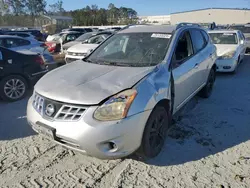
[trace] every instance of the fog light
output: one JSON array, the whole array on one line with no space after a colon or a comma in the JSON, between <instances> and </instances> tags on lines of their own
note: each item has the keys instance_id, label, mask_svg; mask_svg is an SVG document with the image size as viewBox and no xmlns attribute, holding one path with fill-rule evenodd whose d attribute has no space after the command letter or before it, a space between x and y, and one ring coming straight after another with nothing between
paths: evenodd
<instances>
[{"instance_id":1,"label":"fog light","mask_svg":"<svg viewBox=\"0 0 250 188\"><path fill-rule=\"evenodd\" d=\"M223 69L231 69L231 66L223 66Z\"/></svg>"},{"instance_id":2,"label":"fog light","mask_svg":"<svg viewBox=\"0 0 250 188\"><path fill-rule=\"evenodd\" d=\"M114 152L118 150L118 149L117 145L113 142L109 142L108 145L109 146L109 150L110 152Z\"/></svg>"}]
</instances>

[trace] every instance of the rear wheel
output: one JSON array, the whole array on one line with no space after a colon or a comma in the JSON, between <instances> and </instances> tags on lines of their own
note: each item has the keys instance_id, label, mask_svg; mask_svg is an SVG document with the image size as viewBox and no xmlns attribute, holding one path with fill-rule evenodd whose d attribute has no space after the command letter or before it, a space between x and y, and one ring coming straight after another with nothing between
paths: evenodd
<instances>
[{"instance_id":1,"label":"rear wheel","mask_svg":"<svg viewBox=\"0 0 250 188\"><path fill-rule=\"evenodd\" d=\"M212 68L210 71L210 73L206 84L202 90L200 91L199 95L204 98L209 98L212 92L213 88L213 87L215 80L216 75L214 74L216 74L214 69Z\"/></svg>"},{"instance_id":2,"label":"rear wheel","mask_svg":"<svg viewBox=\"0 0 250 188\"><path fill-rule=\"evenodd\" d=\"M3 100L8 101L12 101L10 102L16 101L21 99L26 95L27 91L28 85L26 81L23 77L16 75L12 75L14 76L9 76L3 79L0 83L0 95Z\"/></svg>"},{"instance_id":3,"label":"rear wheel","mask_svg":"<svg viewBox=\"0 0 250 188\"><path fill-rule=\"evenodd\" d=\"M159 154L162 149L163 145L164 146L167 130L169 126L169 116L167 111L164 107L159 105L155 107L148 120L145 127L144 131L141 145L136 154L142 159L144 160L155 157Z\"/></svg>"}]
</instances>

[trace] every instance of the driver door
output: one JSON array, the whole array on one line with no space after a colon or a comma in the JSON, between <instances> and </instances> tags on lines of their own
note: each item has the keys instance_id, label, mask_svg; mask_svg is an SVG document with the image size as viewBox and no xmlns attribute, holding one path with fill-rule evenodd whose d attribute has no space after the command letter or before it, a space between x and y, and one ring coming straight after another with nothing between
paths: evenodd
<instances>
[{"instance_id":1,"label":"driver door","mask_svg":"<svg viewBox=\"0 0 250 188\"><path fill-rule=\"evenodd\" d=\"M192 59L194 52L192 45L190 34L188 30L186 30L180 35L177 43L176 44L175 50L172 58L171 65L174 82L175 91L174 106L174 110L173 108L174 113L180 109L188 100L195 90L193 81L194 81L195 72L196 72L194 68L196 62Z\"/></svg>"}]
</instances>

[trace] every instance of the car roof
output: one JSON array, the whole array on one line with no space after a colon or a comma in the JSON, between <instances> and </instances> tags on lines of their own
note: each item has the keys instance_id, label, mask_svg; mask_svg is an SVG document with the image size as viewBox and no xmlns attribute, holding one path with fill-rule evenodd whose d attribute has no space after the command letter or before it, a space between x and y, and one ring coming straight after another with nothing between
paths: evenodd
<instances>
[{"instance_id":1,"label":"car roof","mask_svg":"<svg viewBox=\"0 0 250 188\"><path fill-rule=\"evenodd\" d=\"M14 38L23 39L25 38L17 36L9 35L0 35L0 38ZM26 38L26 40L27 40L27 39Z\"/></svg>"},{"instance_id":2,"label":"car roof","mask_svg":"<svg viewBox=\"0 0 250 188\"><path fill-rule=\"evenodd\" d=\"M176 31L177 26L171 25L141 25L135 26L137 25L133 26L132 26L128 28L117 32L118 33L152 33L150 32L155 33L153 32L160 33L172 33L175 29Z\"/></svg>"},{"instance_id":3,"label":"car roof","mask_svg":"<svg viewBox=\"0 0 250 188\"><path fill-rule=\"evenodd\" d=\"M208 33L236 33L239 31L237 30L208 30Z\"/></svg>"},{"instance_id":4,"label":"car roof","mask_svg":"<svg viewBox=\"0 0 250 188\"><path fill-rule=\"evenodd\" d=\"M72 31L66 30L68 31L64 31L58 34L68 34L73 33L71 34L76 33L80 33L82 32Z\"/></svg>"},{"instance_id":5,"label":"car roof","mask_svg":"<svg viewBox=\"0 0 250 188\"><path fill-rule=\"evenodd\" d=\"M12 33L16 34L14 33L21 34L25 34L32 35L28 32L23 32L13 31L9 31L11 32L6 32L7 35Z\"/></svg>"}]
</instances>

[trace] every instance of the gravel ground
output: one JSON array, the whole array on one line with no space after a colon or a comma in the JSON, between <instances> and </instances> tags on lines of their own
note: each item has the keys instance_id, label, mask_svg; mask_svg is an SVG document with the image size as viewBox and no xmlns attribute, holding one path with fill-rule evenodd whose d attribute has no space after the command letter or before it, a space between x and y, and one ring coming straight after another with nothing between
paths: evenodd
<instances>
[{"instance_id":1,"label":"gravel ground","mask_svg":"<svg viewBox=\"0 0 250 188\"><path fill-rule=\"evenodd\" d=\"M213 94L209 99L194 98L181 114L170 132L164 148L160 155L154 159L145 163L130 159L113 160L105 161L100 160L67 150L38 135L33 132L26 122L26 107L27 99L13 103L4 103L0 101L0 187L84 187L92 188L96 187L105 188L119 188L124 187L135 188L154 187L158 188L167 187L173 188L184 187L188 187L249 188L250 186L250 71L250 56L248 56L240 67L237 75L225 74L218 74Z\"/></svg>"}]
</instances>

